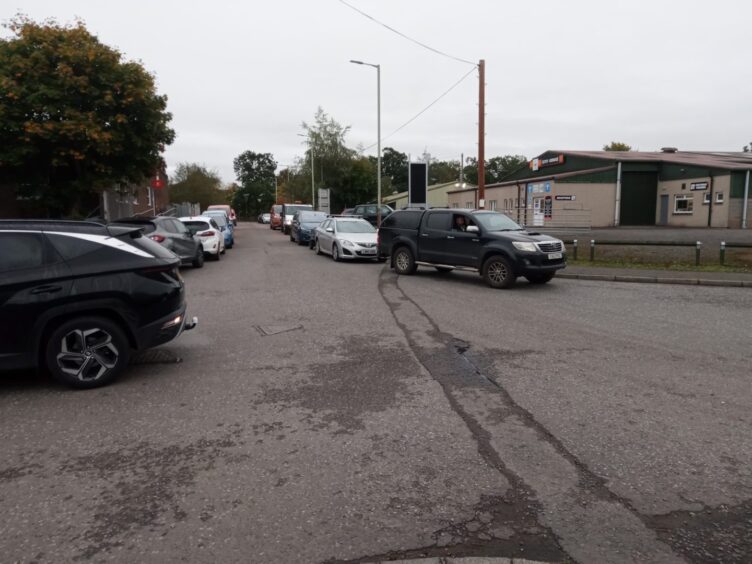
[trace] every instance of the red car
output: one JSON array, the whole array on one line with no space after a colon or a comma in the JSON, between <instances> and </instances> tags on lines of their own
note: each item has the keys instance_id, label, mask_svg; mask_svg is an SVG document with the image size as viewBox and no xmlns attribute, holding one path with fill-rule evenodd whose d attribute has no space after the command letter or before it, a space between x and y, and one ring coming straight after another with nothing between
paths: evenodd
<instances>
[{"instance_id":1,"label":"red car","mask_svg":"<svg viewBox=\"0 0 752 564\"><path fill-rule=\"evenodd\" d=\"M282 218L281 214L282 210L282 204L278 205L273 205L270 210L270 229L281 229L282 225Z\"/></svg>"}]
</instances>

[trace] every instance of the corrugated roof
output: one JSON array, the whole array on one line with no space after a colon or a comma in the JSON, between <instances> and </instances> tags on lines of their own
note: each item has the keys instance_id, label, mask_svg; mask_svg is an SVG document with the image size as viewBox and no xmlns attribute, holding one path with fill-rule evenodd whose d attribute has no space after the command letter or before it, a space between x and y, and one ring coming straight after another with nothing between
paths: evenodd
<instances>
[{"instance_id":1,"label":"corrugated roof","mask_svg":"<svg viewBox=\"0 0 752 564\"><path fill-rule=\"evenodd\" d=\"M752 153L736 152L706 152L684 151L668 152L658 151L654 152L622 151L562 151L552 150L545 153L560 153L566 155L613 161L661 162L730 170L748 170L752 168Z\"/></svg>"}]
</instances>

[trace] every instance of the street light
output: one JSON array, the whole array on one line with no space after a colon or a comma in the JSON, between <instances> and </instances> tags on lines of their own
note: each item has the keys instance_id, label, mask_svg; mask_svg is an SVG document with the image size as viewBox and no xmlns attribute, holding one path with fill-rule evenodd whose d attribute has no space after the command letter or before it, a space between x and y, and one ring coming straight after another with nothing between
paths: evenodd
<instances>
[{"instance_id":1,"label":"street light","mask_svg":"<svg viewBox=\"0 0 752 564\"><path fill-rule=\"evenodd\" d=\"M309 135L297 134L298 136L305 137L309 138L309 149L311 157L311 179L312 201L312 207L315 211L315 189L314 184L315 180L314 165L314 160L313 143L310 139Z\"/></svg>"},{"instance_id":2,"label":"street light","mask_svg":"<svg viewBox=\"0 0 752 564\"><path fill-rule=\"evenodd\" d=\"M380 226L381 220L381 135L380 104L380 64L373 64L355 60L350 60L351 63L355 64L369 66L377 69L377 74L377 227Z\"/></svg>"}]
</instances>

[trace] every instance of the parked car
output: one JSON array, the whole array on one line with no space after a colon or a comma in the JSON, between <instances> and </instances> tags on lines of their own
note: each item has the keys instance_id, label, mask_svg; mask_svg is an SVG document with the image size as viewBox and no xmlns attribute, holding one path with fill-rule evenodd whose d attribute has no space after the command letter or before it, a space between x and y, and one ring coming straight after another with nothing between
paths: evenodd
<instances>
[{"instance_id":1,"label":"parked car","mask_svg":"<svg viewBox=\"0 0 752 564\"><path fill-rule=\"evenodd\" d=\"M46 368L56 380L76 388L91 388L109 383L126 369L133 349L142 350L173 340L183 331L195 327L195 318L187 322L184 284L178 269L180 261L176 255L142 234L138 225L105 225L88 222L2 220L0 226L0 370Z\"/></svg>"},{"instance_id":2,"label":"parked car","mask_svg":"<svg viewBox=\"0 0 752 564\"><path fill-rule=\"evenodd\" d=\"M351 215L353 215L354 208L346 208L344 209L343 209L340 215L346 216Z\"/></svg>"},{"instance_id":3,"label":"parked car","mask_svg":"<svg viewBox=\"0 0 752 564\"><path fill-rule=\"evenodd\" d=\"M358 216L372 224L375 227L377 223L377 216L378 206L375 204L365 204L361 205L358 205L353 208L351 214L355 216ZM390 206L381 204L381 221L382 221L395 211Z\"/></svg>"},{"instance_id":4,"label":"parked car","mask_svg":"<svg viewBox=\"0 0 752 564\"><path fill-rule=\"evenodd\" d=\"M282 204L282 209L281 214L282 218L281 227L283 234L289 235L291 228L292 219L295 212L302 210L313 211L313 207L311 205L299 204L286 204Z\"/></svg>"},{"instance_id":5,"label":"parked car","mask_svg":"<svg viewBox=\"0 0 752 564\"><path fill-rule=\"evenodd\" d=\"M266 224L270 223L271 214L267 213L263 213L258 215L257 219L258 223Z\"/></svg>"},{"instance_id":6,"label":"parked car","mask_svg":"<svg viewBox=\"0 0 752 564\"><path fill-rule=\"evenodd\" d=\"M233 226L237 226L237 220L235 210L231 206L224 204L217 204L208 206L207 210L221 210L225 211L230 221Z\"/></svg>"},{"instance_id":7,"label":"parked car","mask_svg":"<svg viewBox=\"0 0 752 564\"><path fill-rule=\"evenodd\" d=\"M314 231L319 224L327 219L327 215L325 212L309 211L298 211L294 214L291 226L290 241L296 241L299 245L310 244L313 240L313 235Z\"/></svg>"},{"instance_id":8,"label":"parked car","mask_svg":"<svg viewBox=\"0 0 752 564\"><path fill-rule=\"evenodd\" d=\"M216 260L220 260L220 256L225 253L224 235L221 230L215 219L209 216L180 217L179 220L186 226L193 235L197 236L202 243L204 254L209 256Z\"/></svg>"},{"instance_id":9,"label":"parked car","mask_svg":"<svg viewBox=\"0 0 752 564\"><path fill-rule=\"evenodd\" d=\"M208 209L201 215L212 217L216 222L220 228L220 230L223 234L224 238L225 248L230 249L234 247L234 229L230 220L226 213L222 210L212 210Z\"/></svg>"},{"instance_id":10,"label":"parked car","mask_svg":"<svg viewBox=\"0 0 752 564\"><path fill-rule=\"evenodd\" d=\"M334 261L360 258L377 259L377 231L370 223L360 218L352 217L337 217L327 219L318 226L315 231L315 249L318 254L326 253L331 255Z\"/></svg>"},{"instance_id":11,"label":"parked car","mask_svg":"<svg viewBox=\"0 0 752 564\"><path fill-rule=\"evenodd\" d=\"M131 217L118 219L112 223L118 225L138 226L146 236L176 254L181 260L182 264L191 264L196 268L201 268L204 263L204 257L203 246L199 238L194 236L183 223L176 218L168 216L147 217L135 216Z\"/></svg>"},{"instance_id":12,"label":"parked car","mask_svg":"<svg viewBox=\"0 0 752 564\"><path fill-rule=\"evenodd\" d=\"M493 211L450 209L396 211L382 223L379 232L379 255L391 257L390 265L399 274L413 274L419 264L431 266L441 272L448 272L456 268L477 271L489 285L495 288L510 288L518 276L524 276L532 284L544 284L551 280L557 271L566 267L566 257L563 241L549 236L528 232L507 216Z\"/></svg>"},{"instance_id":13,"label":"parked car","mask_svg":"<svg viewBox=\"0 0 752 564\"><path fill-rule=\"evenodd\" d=\"M277 229L281 229L282 221L282 215L281 217L282 209L282 204L276 204L271 207L270 212L270 229L274 230Z\"/></svg>"}]
</instances>

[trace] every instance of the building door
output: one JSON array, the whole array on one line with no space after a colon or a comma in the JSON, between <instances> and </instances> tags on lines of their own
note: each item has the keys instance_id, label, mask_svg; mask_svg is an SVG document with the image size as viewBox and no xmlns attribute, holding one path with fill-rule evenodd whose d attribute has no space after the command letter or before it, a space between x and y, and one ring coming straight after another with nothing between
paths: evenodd
<instances>
[{"instance_id":1,"label":"building door","mask_svg":"<svg viewBox=\"0 0 752 564\"><path fill-rule=\"evenodd\" d=\"M633 226L650 225L655 225L657 192L657 172L624 172L622 180L620 215L620 224Z\"/></svg>"},{"instance_id":2,"label":"building door","mask_svg":"<svg viewBox=\"0 0 752 564\"><path fill-rule=\"evenodd\" d=\"M541 197L533 199L533 226L543 226L545 217L544 212L544 198Z\"/></svg>"},{"instance_id":3,"label":"building door","mask_svg":"<svg viewBox=\"0 0 752 564\"><path fill-rule=\"evenodd\" d=\"M660 200L660 216L659 225L668 225L669 205L669 195L661 195Z\"/></svg>"}]
</instances>

